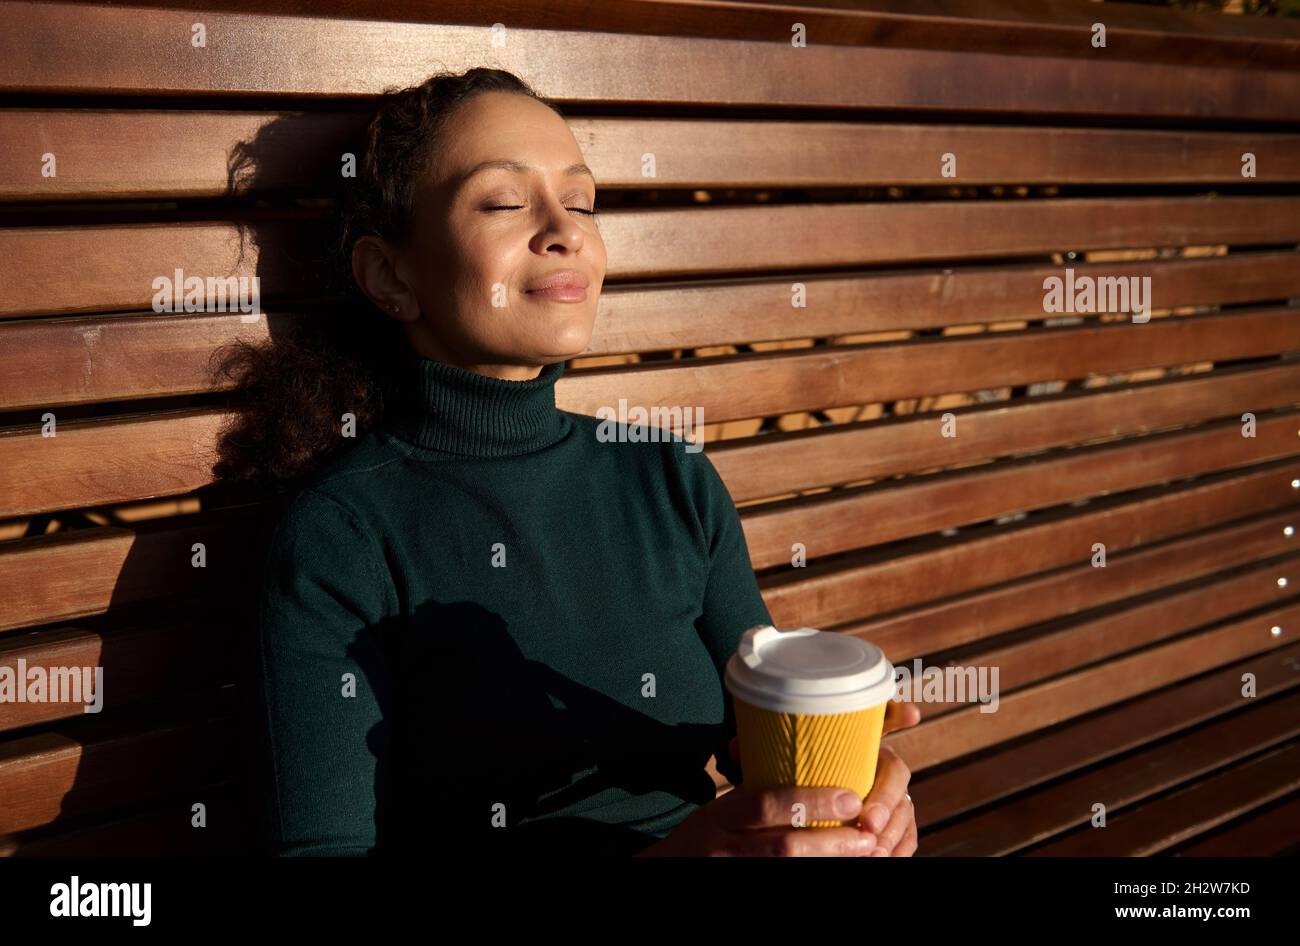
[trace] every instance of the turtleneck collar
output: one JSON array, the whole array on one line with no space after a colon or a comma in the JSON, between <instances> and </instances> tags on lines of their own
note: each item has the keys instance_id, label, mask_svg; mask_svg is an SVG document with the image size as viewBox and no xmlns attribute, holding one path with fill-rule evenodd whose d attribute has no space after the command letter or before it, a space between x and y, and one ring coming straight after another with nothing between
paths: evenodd
<instances>
[{"instance_id":1,"label":"turtleneck collar","mask_svg":"<svg viewBox=\"0 0 1300 946\"><path fill-rule=\"evenodd\" d=\"M398 363L397 395L383 426L396 435L424 449L466 457L490 458L519 455L543 448L563 437L569 423L555 404L555 383L564 372L564 361L544 366L535 379L523 381L502 380L431 359L405 348Z\"/></svg>"}]
</instances>

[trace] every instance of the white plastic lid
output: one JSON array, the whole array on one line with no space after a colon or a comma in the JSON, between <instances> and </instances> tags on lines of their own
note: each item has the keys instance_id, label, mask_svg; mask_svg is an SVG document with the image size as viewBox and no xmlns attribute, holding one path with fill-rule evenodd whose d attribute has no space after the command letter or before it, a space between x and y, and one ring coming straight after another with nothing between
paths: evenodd
<instances>
[{"instance_id":1,"label":"white plastic lid","mask_svg":"<svg viewBox=\"0 0 1300 946\"><path fill-rule=\"evenodd\" d=\"M890 700L897 692L893 666L876 645L849 635L804 627L784 632L768 625L753 627L744 632L737 651L728 661L724 680L730 694L750 704L769 711L817 715L862 710Z\"/></svg>"}]
</instances>

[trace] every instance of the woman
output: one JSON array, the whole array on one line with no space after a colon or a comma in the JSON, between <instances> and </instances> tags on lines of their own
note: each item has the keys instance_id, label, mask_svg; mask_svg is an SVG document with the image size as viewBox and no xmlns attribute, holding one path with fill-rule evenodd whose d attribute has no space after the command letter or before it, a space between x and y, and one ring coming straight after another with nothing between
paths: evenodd
<instances>
[{"instance_id":1,"label":"woman","mask_svg":"<svg viewBox=\"0 0 1300 946\"><path fill-rule=\"evenodd\" d=\"M364 854L458 848L470 853L911 855L917 844L904 764L886 747L867 810L853 793L846 808L833 810L836 788L715 795L705 764L716 753L720 770L738 783L732 710L720 677L745 628L772 621L759 593L734 504L708 458L670 442L613 442L597 435L598 419L556 410L553 390L567 360L587 350L607 266L595 213L595 182L562 115L509 72L475 69L386 95L368 129L356 179L348 180L340 251L359 290L388 320L362 304L328 346L298 340L241 357L254 409L230 442L256 446L244 469L295 483L296 490L270 536L260 607L261 652L270 754L267 807L272 848L278 854ZM790 826L796 802L810 819L859 816L860 826L809 830ZM886 726L913 725L918 710L894 702Z\"/></svg>"}]
</instances>

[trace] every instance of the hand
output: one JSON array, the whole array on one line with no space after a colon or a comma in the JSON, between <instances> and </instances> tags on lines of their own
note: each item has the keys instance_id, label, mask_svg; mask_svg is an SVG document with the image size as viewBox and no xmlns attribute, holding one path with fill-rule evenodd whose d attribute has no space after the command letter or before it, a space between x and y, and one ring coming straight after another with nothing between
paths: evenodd
<instances>
[{"instance_id":1,"label":"hand","mask_svg":"<svg viewBox=\"0 0 1300 946\"><path fill-rule=\"evenodd\" d=\"M917 848L918 841L914 807L906 790L910 780L910 771L900 757L891 748L881 745L876 776L858 820L860 829L877 834L877 847L885 853L872 856L911 856ZM882 734L916 725L922 718L917 704L894 699L887 704ZM732 759L739 766L738 737L733 737L729 746Z\"/></svg>"},{"instance_id":2,"label":"hand","mask_svg":"<svg viewBox=\"0 0 1300 946\"><path fill-rule=\"evenodd\" d=\"M862 800L849 789L822 787L788 787L750 793L735 789L695 810L664 838L640 852L638 856L868 856L876 846L876 835L858 826L828 827L793 827L795 804L803 804L803 823L827 820L845 820L861 815ZM836 797L846 795L850 802L844 810L835 808Z\"/></svg>"},{"instance_id":3,"label":"hand","mask_svg":"<svg viewBox=\"0 0 1300 946\"><path fill-rule=\"evenodd\" d=\"M910 780L910 771L900 757L889 746L881 745L875 779L865 801L859 825L863 830L874 831L877 836L877 851L872 856L911 856L917 848L917 829L914 806L906 790ZM916 725L921 719L920 709L913 703L891 700L887 707L883 733Z\"/></svg>"}]
</instances>

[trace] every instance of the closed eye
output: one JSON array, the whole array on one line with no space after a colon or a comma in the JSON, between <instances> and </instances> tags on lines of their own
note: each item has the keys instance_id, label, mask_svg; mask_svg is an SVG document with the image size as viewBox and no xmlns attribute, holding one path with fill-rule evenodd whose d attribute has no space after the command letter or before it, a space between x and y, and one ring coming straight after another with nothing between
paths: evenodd
<instances>
[{"instance_id":1,"label":"closed eye","mask_svg":"<svg viewBox=\"0 0 1300 946\"><path fill-rule=\"evenodd\" d=\"M502 205L498 206L491 206L483 209L489 212L493 211L523 209L523 205ZM566 209L586 215L593 216L597 213L594 209L589 210L584 208L576 207L571 207Z\"/></svg>"}]
</instances>

